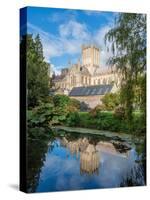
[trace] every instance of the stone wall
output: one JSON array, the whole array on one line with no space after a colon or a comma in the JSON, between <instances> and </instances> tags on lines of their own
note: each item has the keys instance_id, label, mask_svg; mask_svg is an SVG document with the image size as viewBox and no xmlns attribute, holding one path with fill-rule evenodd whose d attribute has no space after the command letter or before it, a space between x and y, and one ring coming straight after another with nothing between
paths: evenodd
<instances>
[{"instance_id":1,"label":"stone wall","mask_svg":"<svg viewBox=\"0 0 150 200\"><path fill-rule=\"evenodd\" d=\"M87 103L86 104L90 107L88 108L93 108L99 104L103 103L101 101L101 97L102 99L103 95L95 95L93 96L72 96L69 98L73 98L79 100L81 102Z\"/></svg>"}]
</instances>

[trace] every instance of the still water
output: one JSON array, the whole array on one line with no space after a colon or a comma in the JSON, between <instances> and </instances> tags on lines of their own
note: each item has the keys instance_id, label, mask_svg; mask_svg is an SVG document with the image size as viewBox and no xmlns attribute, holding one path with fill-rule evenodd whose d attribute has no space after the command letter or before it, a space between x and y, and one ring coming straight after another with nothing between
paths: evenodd
<instances>
[{"instance_id":1,"label":"still water","mask_svg":"<svg viewBox=\"0 0 150 200\"><path fill-rule=\"evenodd\" d=\"M145 162L143 161L144 149L143 147L144 143L137 144L135 145L134 143L116 139L93 135L72 133L61 131L57 131L54 136L47 140L28 140L28 151L27 186L28 192L44 192L68 190L107 188L130 186L138 186L145 185Z\"/></svg>"}]
</instances>

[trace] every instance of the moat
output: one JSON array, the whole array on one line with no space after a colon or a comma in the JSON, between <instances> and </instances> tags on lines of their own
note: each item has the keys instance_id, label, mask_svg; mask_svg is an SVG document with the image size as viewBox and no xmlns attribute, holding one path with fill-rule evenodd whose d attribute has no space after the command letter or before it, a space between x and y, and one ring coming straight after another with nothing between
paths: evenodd
<instances>
[{"instance_id":1,"label":"moat","mask_svg":"<svg viewBox=\"0 0 150 200\"><path fill-rule=\"evenodd\" d=\"M145 163L143 151L144 146L144 142L142 139L135 142L130 139L124 139L117 137L109 137L102 135L95 135L79 133L72 133L58 129L52 137L48 140L29 140L28 143L29 148L28 151L28 184L27 186L28 192L43 192L67 190L102 188L110 188L130 186L140 186L145 185Z\"/></svg>"}]
</instances>

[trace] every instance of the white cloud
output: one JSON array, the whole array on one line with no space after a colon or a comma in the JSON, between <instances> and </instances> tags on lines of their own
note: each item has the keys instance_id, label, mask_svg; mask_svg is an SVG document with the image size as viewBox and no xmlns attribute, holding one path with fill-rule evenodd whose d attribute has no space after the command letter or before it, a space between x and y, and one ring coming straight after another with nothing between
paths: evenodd
<instances>
[{"instance_id":1,"label":"white cloud","mask_svg":"<svg viewBox=\"0 0 150 200\"><path fill-rule=\"evenodd\" d=\"M36 26L35 26L32 24L28 23L27 25L29 30L30 28L35 36L38 32L42 41L43 48L45 59L45 60L50 61L51 58L57 56L59 56L63 54L63 49L61 41L62 40L58 37L54 36L54 35L44 31L40 28Z\"/></svg>"},{"instance_id":2,"label":"white cloud","mask_svg":"<svg viewBox=\"0 0 150 200\"><path fill-rule=\"evenodd\" d=\"M106 65L108 59L112 56L112 53L109 51L108 53L107 48L105 45L105 34L111 29L111 25L106 25L108 26L105 26L99 29L96 33L94 38L96 45L97 43L100 47L100 62L102 66L102 67L106 67L107 63ZM107 46L110 46L110 43L108 43Z\"/></svg>"},{"instance_id":3,"label":"white cloud","mask_svg":"<svg viewBox=\"0 0 150 200\"><path fill-rule=\"evenodd\" d=\"M50 58L60 56L64 54L68 54L72 55L80 52L81 48L81 45L89 40L90 34L89 34L85 24L80 24L79 22L73 21L72 20L67 23L59 25L59 35L55 36L40 29L40 28L28 23L28 28L33 30L31 31L36 34L39 33L42 41L44 51L44 55L46 60L50 60Z\"/></svg>"},{"instance_id":4,"label":"white cloud","mask_svg":"<svg viewBox=\"0 0 150 200\"><path fill-rule=\"evenodd\" d=\"M70 20L68 23L62 24L60 25L59 30L60 36L64 38L69 38L69 37L74 39L78 39L82 40L83 39L87 40L89 38L90 34L88 32L86 25L78 22L74 20Z\"/></svg>"},{"instance_id":5,"label":"white cloud","mask_svg":"<svg viewBox=\"0 0 150 200\"><path fill-rule=\"evenodd\" d=\"M108 52L107 51L104 42L104 37L106 33L110 28L112 26L108 25L98 29L96 32L92 33L88 31L87 25L83 23L79 23L78 21L70 19L69 21L59 25L58 30L59 31L57 35L54 35L50 33L44 31L40 28L29 23L28 24L28 28L35 34L39 33L43 45L43 49L45 58L46 61L50 62L51 58L58 57L66 54L71 55L81 54L81 48L82 44L90 43L91 41L95 43L100 46L101 50L100 61L102 66L106 66L106 60L110 57L110 53ZM54 70L58 75L60 73L60 69L64 67L62 62L62 66L53 66Z\"/></svg>"}]
</instances>

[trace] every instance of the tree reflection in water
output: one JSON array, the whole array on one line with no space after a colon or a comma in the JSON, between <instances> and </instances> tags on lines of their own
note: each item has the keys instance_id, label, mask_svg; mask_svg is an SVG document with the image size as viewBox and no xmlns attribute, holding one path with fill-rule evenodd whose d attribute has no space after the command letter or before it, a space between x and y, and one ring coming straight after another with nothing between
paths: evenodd
<instances>
[{"instance_id":1,"label":"tree reflection in water","mask_svg":"<svg viewBox=\"0 0 150 200\"><path fill-rule=\"evenodd\" d=\"M137 159L134 166L123 179L120 185L120 187L131 186L137 186L146 185L146 138L144 137L145 138L141 140L144 140L144 142L139 140L138 141L136 144L136 151L138 155Z\"/></svg>"},{"instance_id":2,"label":"tree reflection in water","mask_svg":"<svg viewBox=\"0 0 150 200\"><path fill-rule=\"evenodd\" d=\"M41 135L46 134L47 134L47 131L51 131L44 128L29 128L28 131L31 134L35 132L36 132L38 135L40 131L40 135L39 139L31 138L33 139L29 138L27 140L27 191L30 192L35 192L36 189L39 181L41 170L45 160L46 152L48 151L48 147L51 152L53 149L53 145L47 145L49 140L51 139L51 143L54 139L54 135L52 134L47 137Z\"/></svg>"}]
</instances>

